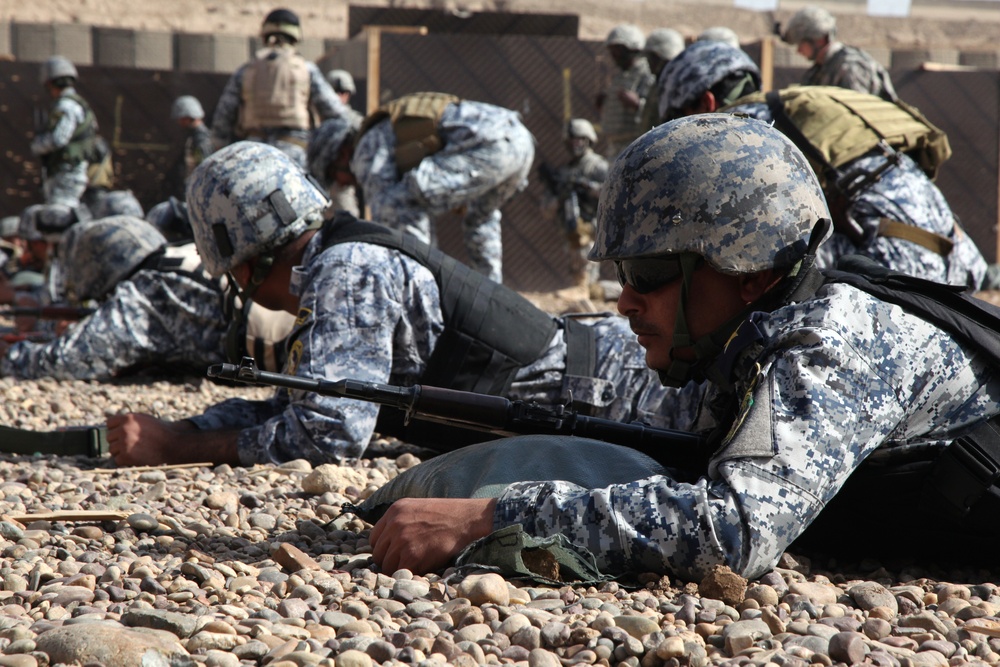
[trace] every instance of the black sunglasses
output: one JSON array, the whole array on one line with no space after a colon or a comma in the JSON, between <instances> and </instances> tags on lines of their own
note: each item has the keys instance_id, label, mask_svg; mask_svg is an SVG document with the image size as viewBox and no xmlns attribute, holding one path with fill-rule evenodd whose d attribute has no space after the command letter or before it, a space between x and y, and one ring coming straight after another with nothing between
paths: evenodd
<instances>
[{"instance_id":1,"label":"black sunglasses","mask_svg":"<svg viewBox=\"0 0 1000 667\"><path fill-rule=\"evenodd\" d=\"M645 258L618 260L614 261L617 278L622 287L627 285L640 294L647 294L663 287L682 277L682 269L679 255L667 257ZM698 257L695 263L695 267L700 265L702 258Z\"/></svg>"}]
</instances>

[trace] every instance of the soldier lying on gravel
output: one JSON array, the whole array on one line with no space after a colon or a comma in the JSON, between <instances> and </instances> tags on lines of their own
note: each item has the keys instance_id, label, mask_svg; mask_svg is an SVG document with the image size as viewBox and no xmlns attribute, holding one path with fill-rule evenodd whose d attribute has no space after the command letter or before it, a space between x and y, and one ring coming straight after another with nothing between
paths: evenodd
<instances>
[{"instance_id":1,"label":"soldier lying on gravel","mask_svg":"<svg viewBox=\"0 0 1000 667\"><path fill-rule=\"evenodd\" d=\"M196 244L207 269L214 277L227 273L258 303L298 315L290 340L287 372L310 378L346 378L403 385L421 383L552 403L572 397L577 407L610 419L631 420L641 416L639 404L645 390L662 396L662 388L643 363L643 353L622 317L605 316L589 327L569 318L558 320L534 307L523 298L409 236L343 213L324 220L328 202L322 190L283 153L265 144L242 141L211 155L192 175L186 197ZM378 405L283 388L269 402L227 401L190 420L170 423L137 413L108 419L110 451L119 465L204 461L255 464L305 458L317 465L362 455L377 425Z\"/></svg>"},{"instance_id":2,"label":"soldier lying on gravel","mask_svg":"<svg viewBox=\"0 0 1000 667\"><path fill-rule=\"evenodd\" d=\"M676 392L676 410L664 410L665 425L708 435L701 462L684 471L663 468L661 474L590 489L563 481L519 481L498 489L496 498L403 498L392 505L370 533L374 560L385 573L404 568L420 573L443 568L462 548L500 528L518 524L532 537L561 533L594 553L603 572L671 572L695 581L720 562L747 577L758 577L775 566L781 553L813 522L825 544L850 543L855 555L883 545L910 556L927 553L934 544L963 554L996 555L996 469L967 454L991 450L982 421L1000 414L1000 385L995 354L987 354L983 341L954 334L855 285L856 273L819 274L813 264L816 249L829 233L829 213L820 186L805 157L785 136L764 122L726 115L702 114L663 124L636 140L613 164L598 210L594 259L614 261L624 288L617 307L629 320L649 363ZM401 484L425 466L446 466L461 450L416 466L389 484ZM553 453L539 445L517 462L522 470ZM525 436L485 444L503 448ZM971 296L955 298L978 309ZM670 466L669 452L659 462Z\"/></svg>"},{"instance_id":3,"label":"soldier lying on gravel","mask_svg":"<svg viewBox=\"0 0 1000 667\"><path fill-rule=\"evenodd\" d=\"M75 224L65 233L60 247L67 297L76 304L89 300L102 301L94 313L69 327L62 335L48 342L21 341L9 346L0 340L0 375L28 379L106 379L129 371L156 366L202 374L207 365L225 360L224 343L228 325L223 312L224 286L205 272L193 244L169 246L164 236L145 220L129 216L116 216ZM283 318L272 340L282 340L291 325L290 318L254 307L258 315L268 320Z\"/></svg>"}]
</instances>

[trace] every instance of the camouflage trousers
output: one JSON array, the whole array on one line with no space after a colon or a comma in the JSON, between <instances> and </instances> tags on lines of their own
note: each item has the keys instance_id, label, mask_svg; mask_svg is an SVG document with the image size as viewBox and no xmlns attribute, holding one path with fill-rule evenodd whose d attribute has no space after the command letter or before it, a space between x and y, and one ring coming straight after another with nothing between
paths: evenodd
<instances>
[{"instance_id":1,"label":"camouflage trousers","mask_svg":"<svg viewBox=\"0 0 1000 667\"><path fill-rule=\"evenodd\" d=\"M76 165L64 165L52 173L45 173L43 180L43 192L46 204L60 204L73 208L78 205L87 185L87 163L83 162Z\"/></svg>"}]
</instances>

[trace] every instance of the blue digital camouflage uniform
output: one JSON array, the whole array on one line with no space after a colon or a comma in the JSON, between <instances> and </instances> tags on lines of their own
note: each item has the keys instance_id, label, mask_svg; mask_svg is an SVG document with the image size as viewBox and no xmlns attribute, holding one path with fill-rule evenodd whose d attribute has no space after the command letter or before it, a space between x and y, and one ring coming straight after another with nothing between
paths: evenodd
<instances>
[{"instance_id":1,"label":"blue digital camouflage uniform","mask_svg":"<svg viewBox=\"0 0 1000 667\"><path fill-rule=\"evenodd\" d=\"M306 168L306 149L311 131L288 128L265 128L263 137L244 137L239 121L244 72L250 63L246 63L236 70L227 83L218 101L213 115L211 132L214 147L217 149L242 138L249 140L261 140L279 149L291 158L299 166ZM310 86L309 104L321 120L344 115L348 109L337 96L314 62L307 62Z\"/></svg>"},{"instance_id":2,"label":"blue digital camouflage uniform","mask_svg":"<svg viewBox=\"0 0 1000 667\"><path fill-rule=\"evenodd\" d=\"M559 532L593 552L603 572L669 572L696 582L719 562L750 579L765 574L840 489L850 474L877 449L894 456L920 447L939 448L981 419L1000 413L1000 374L980 355L931 324L849 286L832 282L790 304L748 313L723 351L704 358L707 381L692 380L672 392L660 407L646 403L640 415L660 414L657 424L714 436L707 465L681 481L680 475L664 474L603 488L584 489L565 482L522 482L509 485L497 501L494 528L520 522L530 534L544 536ZM803 256L813 221L827 213L820 188L805 157L779 132L758 121L705 113L659 126L632 145L613 165L601 199L594 256L606 260L695 253L719 274L738 275L784 266ZM634 312L640 322L648 313Z\"/></svg>"},{"instance_id":3,"label":"blue digital camouflage uniform","mask_svg":"<svg viewBox=\"0 0 1000 667\"><path fill-rule=\"evenodd\" d=\"M780 556L839 489L849 475L875 448L905 448L951 440L961 428L1000 410L1000 378L981 361L934 326L845 285L822 287L814 299L770 313L755 313L751 318L764 337L759 372L741 378L731 397L752 396L748 414L710 414L704 407L718 404L722 392L714 386L692 384L677 393L678 408L663 407L658 425L705 432L717 424L740 424L732 440L713 455L707 475L692 484L661 476L590 491L562 482L512 484L498 500L494 528L517 522L537 536L560 532L594 552L603 571L671 572L696 581L718 562L750 578L772 569Z\"/></svg>"},{"instance_id":4,"label":"blue digital camouflage uniform","mask_svg":"<svg viewBox=\"0 0 1000 667\"><path fill-rule=\"evenodd\" d=\"M643 111L649 91L655 83L655 79L644 56L637 56L627 71L616 68L609 85L601 108L600 121L601 133L604 139L604 156L612 160L628 145L648 128L643 126ZM627 108L618 97L618 90L634 91L640 99L639 107L635 110Z\"/></svg>"},{"instance_id":5,"label":"blue digital camouflage uniform","mask_svg":"<svg viewBox=\"0 0 1000 667\"><path fill-rule=\"evenodd\" d=\"M882 65L866 52L856 47L848 46L834 40L827 48L823 62L813 64L806 72L803 78L803 85L832 85L875 95L889 101L895 101L897 96L889 74Z\"/></svg>"},{"instance_id":6,"label":"blue digital camouflage uniform","mask_svg":"<svg viewBox=\"0 0 1000 667\"><path fill-rule=\"evenodd\" d=\"M903 154L899 165L884 172L879 180L854 196L847 211L863 230L864 246L858 246L843 234L834 233L819 250L816 261L819 266L833 268L840 257L849 254L863 254L892 269L929 280L967 286L976 290L982 284L988 265L972 239L956 223L956 219L942 193L911 158ZM924 229L952 240L955 245L947 258L908 240L878 236L881 218L886 218ZM876 170L888 159L880 154L868 154L841 167L844 173L860 169L866 172ZM772 115L765 103L740 105L729 109L731 113L740 113L772 123Z\"/></svg>"},{"instance_id":7,"label":"blue digital camouflage uniform","mask_svg":"<svg viewBox=\"0 0 1000 667\"><path fill-rule=\"evenodd\" d=\"M443 326L438 287L431 272L404 254L380 246L362 243L341 243L321 252L318 234L309 243L301 266L294 271L291 291L300 297L299 317L289 340L289 372L305 377L333 379L346 378L402 385L419 383ZM371 438L379 408L376 404L318 395L312 392L281 389L268 401L227 400L190 420L201 429L239 428L238 449L241 464L277 463L302 457L316 464L337 462L360 456ZM572 396L575 401L592 404L597 414L617 419L631 419L642 392L663 392L655 375L644 365L644 354L623 318L609 317L597 321L597 379L565 376L565 344L559 331L542 357L518 372L509 396L549 403Z\"/></svg>"},{"instance_id":8,"label":"blue digital camouflage uniform","mask_svg":"<svg viewBox=\"0 0 1000 667\"><path fill-rule=\"evenodd\" d=\"M131 369L154 366L180 367L201 375L210 364L223 362L222 343L227 323L223 315L221 290L183 274L156 270L141 270L130 278L120 283L92 315L73 325L61 336L50 342L19 342L12 345L0 363L0 374L25 379L50 377L61 380L78 379L106 379Z\"/></svg>"},{"instance_id":9,"label":"blue digital camouflage uniform","mask_svg":"<svg viewBox=\"0 0 1000 667\"><path fill-rule=\"evenodd\" d=\"M432 245L436 243L435 224L451 213L460 213L469 266L498 282L502 282L501 206L527 185L527 178L534 156L534 139L513 111L485 103L464 101L446 106L438 126L444 147L399 177L394 156L396 138L389 120L377 123L359 139L350 165L362 189L374 221L407 232Z\"/></svg>"},{"instance_id":10,"label":"blue digital camouflage uniform","mask_svg":"<svg viewBox=\"0 0 1000 667\"><path fill-rule=\"evenodd\" d=\"M74 87L66 87L61 93L50 110L50 117L57 119L50 131L39 133L32 140L30 148L34 155L43 156L67 146L77 128L86 119L86 109L70 96L76 94ZM76 207L87 185L87 161L74 164L63 163L52 173L44 172L43 177L43 188L46 203Z\"/></svg>"}]
</instances>

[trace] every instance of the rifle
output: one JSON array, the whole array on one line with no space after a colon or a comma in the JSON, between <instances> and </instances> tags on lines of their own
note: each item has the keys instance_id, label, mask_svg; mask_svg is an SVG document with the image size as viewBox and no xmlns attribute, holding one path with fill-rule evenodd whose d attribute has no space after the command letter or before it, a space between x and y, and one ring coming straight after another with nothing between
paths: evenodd
<instances>
[{"instance_id":1,"label":"rifle","mask_svg":"<svg viewBox=\"0 0 1000 667\"><path fill-rule=\"evenodd\" d=\"M5 308L0 308L0 316L13 317L33 317L39 319L62 320L81 320L95 312L95 308L60 305L51 305L49 306L13 306Z\"/></svg>"},{"instance_id":2,"label":"rifle","mask_svg":"<svg viewBox=\"0 0 1000 667\"><path fill-rule=\"evenodd\" d=\"M210 366L207 372L208 377L226 379L256 385L268 385L310 391L324 395L367 401L405 411L406 423L411 419L423 420L461 429L490 433L497 436L540 434L575 436L595 439L635 449L655 459L677 465L697 458L697 452L705 442L700 436L686 432L649 426L638 422L626 423L582 415L563 405L544 405L501 397L430 386L415 385L404 387L347 379L335 381L306 378L258 370L253 357L243 357L239 365L222 363ZM444 442L439 450L453 449Z\"/></svg>"}]
</instances>

